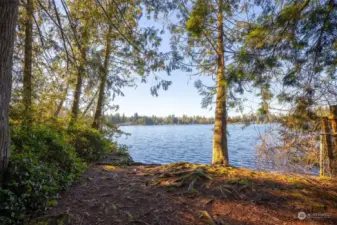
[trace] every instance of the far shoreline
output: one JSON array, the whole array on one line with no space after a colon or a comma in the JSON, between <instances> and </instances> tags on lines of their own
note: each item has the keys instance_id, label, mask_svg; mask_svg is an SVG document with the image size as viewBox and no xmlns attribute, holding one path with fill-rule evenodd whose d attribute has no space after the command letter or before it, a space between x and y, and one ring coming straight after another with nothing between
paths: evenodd
<instances>
[{"instance_id":1,"label":"far shoreline","mask_svg":"<svg viewBox=\"0 0 337 225\"><path fill-rule=\"evenodd\" d=\"M210 124L116 124L115 126L119 127L134 126L174 126L191 125L215 125L212 123L208 123ZM249 125L261 125L276 124L280 124L276 122L271 122L269 123L226 123L229 125Z\"/></svg>"}]
</instances>

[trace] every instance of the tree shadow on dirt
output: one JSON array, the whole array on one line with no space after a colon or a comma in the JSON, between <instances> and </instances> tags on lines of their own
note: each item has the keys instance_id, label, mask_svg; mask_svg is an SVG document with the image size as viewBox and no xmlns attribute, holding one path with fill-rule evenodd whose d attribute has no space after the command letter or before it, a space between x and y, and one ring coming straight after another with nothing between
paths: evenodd
<instances>
[{"instance_id":1,"label":"tree shadow on dirt","mask_svg":"<svg viewBox=\"0 0 337 225\"><path fill-rule=\"evenodd\" d=\"M245 224L250 225L273 224L337 224L337 193L335 180L310 178L297 176L284 176L276 174L226 167L216 167L179 163L165 166L146 165L130 166L100 165L91 167L77 184L63 194L57 205L30 223L33 224L84 224L142 224L149 225L228 224ZM308 216L318 215L330 217L325 219L321 218L299 220L297 216L300 211L306 212Z\"/></svg>"}]
</instances>

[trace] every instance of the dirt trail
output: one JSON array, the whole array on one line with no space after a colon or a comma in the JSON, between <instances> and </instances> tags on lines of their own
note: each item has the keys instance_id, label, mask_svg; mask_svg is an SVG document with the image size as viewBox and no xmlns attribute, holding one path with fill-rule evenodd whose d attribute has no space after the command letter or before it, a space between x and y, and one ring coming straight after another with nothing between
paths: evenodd
<instances>
[{"instance_id":1,"label":"dirt trail","mask_svg":"<svg viewBox=\"0 0 337 225\"><path fill-rule=\"evenodd\" d=\"M179 163L166 166L148 165L115 166L115 160L105 160L104 165L98 164L90 166L82 178L61 196L57 205L50 209L43 215L31 222L31 224L62 224L81 225L107 224L111 225L128 224L158 225L217 224L247 224L251 225L278 224L337 224L337 180L312 178L295 176L286 176L270 173L253 171L228 167L213 167L202 165L193 165L185 163ZM301 221L297 218L300 211L306 212L308 217L316 216L320 218L307 218Z\"/></svg>"}]
</instances>

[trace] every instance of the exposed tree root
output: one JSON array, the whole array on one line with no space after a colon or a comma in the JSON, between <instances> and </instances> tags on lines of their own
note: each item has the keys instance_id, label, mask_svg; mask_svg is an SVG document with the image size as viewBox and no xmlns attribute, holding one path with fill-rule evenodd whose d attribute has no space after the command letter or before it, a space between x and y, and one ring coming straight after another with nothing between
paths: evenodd
<instances>
[{"instance_id":1,"label":"exposed tree root","mask_svg":"<svg viewBox=\"0 0 337 225\"><path fill-rule=\"evenodd\" d=\"M309 223L315 225L337 224L337 180L298 176L286 176L274 173L261 172L229 167L202 165L194 165L186 163L176 163L163 166L145 165L132 166L104 165L92 165L79 183L63 194L57 205L48 211L45 215L33 220L30 225L90 225L94 224L135 225L233 225L247 224L252 225L264 225L287 224L304 225ZM325 213L330 218L320 219L307 219L302 221L297 218L297 213L301 211L308 213Z\"/></svg>"}]
</instances>

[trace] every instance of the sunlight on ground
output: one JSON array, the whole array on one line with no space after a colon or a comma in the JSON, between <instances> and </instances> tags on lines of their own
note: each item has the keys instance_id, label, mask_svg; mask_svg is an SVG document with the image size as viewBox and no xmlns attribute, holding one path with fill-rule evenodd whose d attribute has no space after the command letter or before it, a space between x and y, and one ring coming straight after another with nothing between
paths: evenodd
<instances>
[{"instance_id":1,"label":"sunlight on ground","mask_svg":"<svg viewBox=\"0 0 337 225\"><path fill-rule=\"evenodd\" d=\"M118 170L121 168L111 165L106 165L102 166L104 170L113 171L114 170Z\"/></svg>"}]
</instances>

